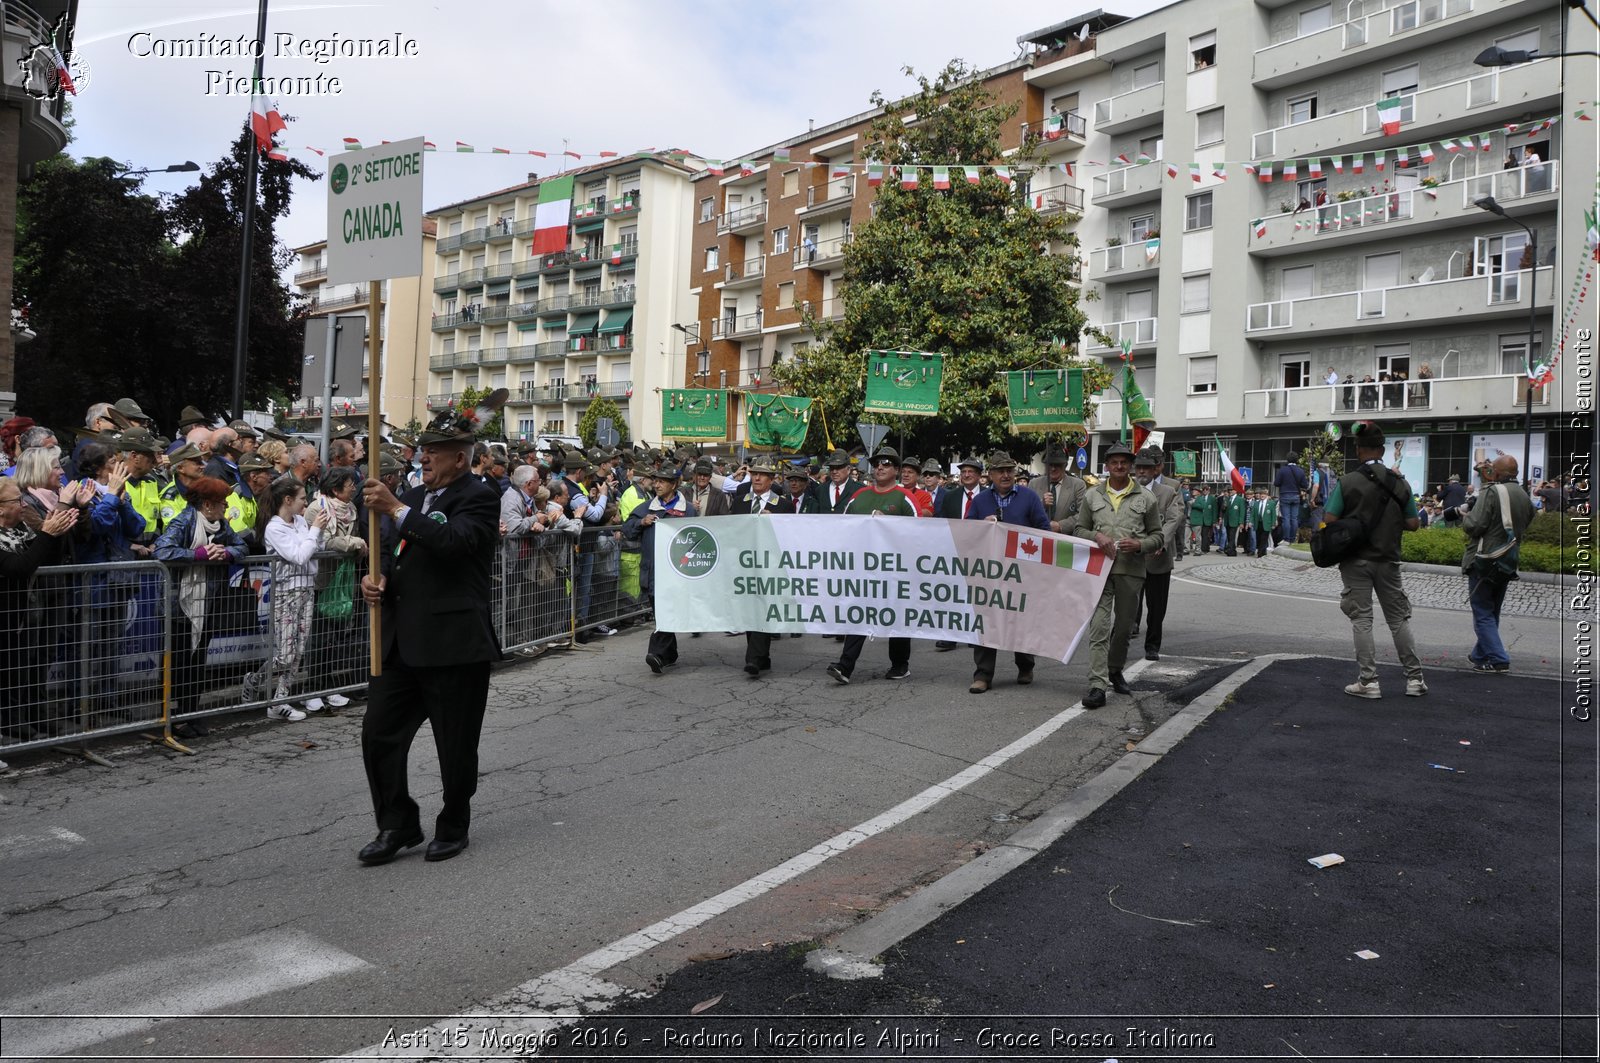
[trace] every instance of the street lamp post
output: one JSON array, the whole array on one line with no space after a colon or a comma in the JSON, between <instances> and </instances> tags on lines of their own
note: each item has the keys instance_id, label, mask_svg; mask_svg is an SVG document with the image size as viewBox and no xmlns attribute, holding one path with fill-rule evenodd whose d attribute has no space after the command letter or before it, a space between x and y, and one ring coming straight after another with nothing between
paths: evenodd
<instances>
[{"instance_id":1,"label":"street lamp post","mask_svg":"<svg viewBox=\"0 0 1600 1063\"><path fill-rule=\"evenodd\" d=\"M1524 457L1522 469L1525 484L1532 484L1531 458L1532 409L1533 397L1533 377L1532 373L1536 326L1536 287L1538 263L1537 234L1531 227L1508 215L1502 206L1491 196L1485 196L1473 202L1476 207L1501 217L1522 228L1528 234L1531 263L1529 273L1529 312L1528 333L1525 357L1524 385L1526 394L1524 424Z\"/></svg>"},{"instance_id":2,"label":"street lamp post","mask_svg":"<svg viewBox=\"0 0 1600 1063\"><path fill-rule=\"evenodd\" d=\"M116 174L117 178L144 176L154 173L167 173L194 172L199 170L200 166L191 160L183 163L169 165L163 168L149 168L121 171Z\"/></svg>"}]
</instances>

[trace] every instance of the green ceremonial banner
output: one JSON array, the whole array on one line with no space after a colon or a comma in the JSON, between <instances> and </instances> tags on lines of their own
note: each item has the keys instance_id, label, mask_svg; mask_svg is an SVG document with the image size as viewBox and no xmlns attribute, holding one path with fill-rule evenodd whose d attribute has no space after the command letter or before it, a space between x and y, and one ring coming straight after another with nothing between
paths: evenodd
<instances>
[{"instance_id":1,"label":"green ceremonial banner","mask_svg":"<svg viewBox=\"0 0 1600 1063\"><path fill-rule=\"evenodd\" d=\"M943 356L937 353L875 350L868 352L868 372L863 411L918 416L932 416L938 414L942 384Z\"/></svg>"},{"instance_id":2,"label":"green ceremonial banner","mask_svg":"<svg viewBox=\"0 0 1600 1063\"><path fill-rule=\"evenodd\" d=\"M1007 374L1008 403L1012 429L1017 432L1057 432L1084 433L1082 370L1078 368L1016 370Z\"/></svg>"},{"instance_id":3,"label":"green ceremonial banner","mask_svg":"<svg viewBox=\"0 0 1600 1063\"><path fill-rule=\"evenodd\" d=\"M996 522L843 515L779 515L752 519L741 515L663 520L654 538L655 623L662 631L756 631L774 633L857 634L942 639L1069 660L1087 628L1111 568L1111 558L1086 540Z\"/></svg>"},{"instance_id":4,"label":"green ceremonial banner","mask_svg":"<svg viewBox=\"0 0 1600 1063\"><path fill-rule=\"evenodd\" d=\"M751 447L790 450L797 450L803 447L809 426L812 398L745 393L744 398L747 442Z\"/></svg>"},{"instance_id":5,"label":"green ceremonial banner","mask_svg":"<svg viewBox=\"0 0 1600 1063\"><path fill-rule=\"evenodd\" d=\"M1194 477L1198 476L1197 457L1197 452L1186 450L1179 450L1172 454L1174 475L1181 477Z\"/></svg>"},{"instance_id":6,"label":"green ceremonial banner","mask_svg":"<svg viewBox=\"0 0 1600 1063\"><path fill-rule=\"evenodd\" d=\"M725 440L727 436L727 424L728 392L723 390L687 389L667 389L662 392L662 406L663 438L698 440Z\"/></svg>"}]
</instances>

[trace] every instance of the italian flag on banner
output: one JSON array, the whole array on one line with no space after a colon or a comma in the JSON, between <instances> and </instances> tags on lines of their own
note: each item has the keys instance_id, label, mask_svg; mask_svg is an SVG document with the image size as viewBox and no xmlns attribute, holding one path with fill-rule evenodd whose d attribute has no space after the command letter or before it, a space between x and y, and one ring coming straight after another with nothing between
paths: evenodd
<instances>
[{"instance_id":1,"label":"italian flag on banner","mask_svg":"<svg viewBox=\"0 0 1600 1063\"><path fill-rule=\"evenodd\" d=\"M360 150L362 146L358 138L346 137L343 140L343 146L344 150Z\"/></svg>"},{"instance_id":2,"label":"italian flag on banner","mask_svg":"<svg viewBox=\"0 0 1600 1063\"><path fill-rule=\"evenodd\" d=\"M900 180L901 188L906 190L917 189L919 182L918 168L914 166L900 166Z\"/></svg>"},{"instance_id":3,"label":"italian flag on banner","mask_svg":"<svg viewBox=\"0 0 1600 1063\"><path fill-rule=\"evenodd\" d=\"M1247 485L1242 473L1238 471L1220 440L1220 437L1214 436L1223 470L1227 474L1230 484L1236 492L1243 493L1246 489Z\"/></svg>"},{"instance_id":4,"label":"italian flag on banner","mask_svg":"<svg viewBox=\"0 0 1600 1063\"><path fill-rule=\"evenodd\" d=\"M866 171L866 176L869 187L877 187L882 184L884 176L884 166L881 164L869 164Z\"/></svg>"},{"instance_id":5,"label":"italian flag on banner","mask_svg":"<svg viewBox=\"0 0 1600 1063\"><path fill-rule=\"evenodd\" d=\"M949 167L937 166L933 168L933 184L936 190L946 190L950 188Z\"/></svg>"},{"instance_id":6,"label":"italian flag on banner","mask_svg":"<svg viewBox=\"0 0 1600 1063\"><path fill-rule=\"evenodd\" d=\"M1054 539L1025 530L1008 530L1005 552L1007 558L1041 563L1047 565L1087 572L1098 576L1104 564L1105 555L1096 549L1066 540Z\"/></svg>"},{"instance_id":7,"label":"italian flag on banner","mask_svg":"<svg viewBox=\"0 0 1600 1063\"><path fill-rule=\"evenodd\" d=\"M1377 102L1376 109L1382 128L1383 134L1387 136L1395 135L1401 130L1402 124L1401 109L1403 100L1399 97L1392 97Z\"/></svg>"},{"instance_id":8,"label":"italian flag on banner","mask_svg":"<svg viewBox=\"0 0 1600 1063\"><path fill-rule=\"evenodd\" d=\"M271 152L275 150L275 138L277 133L286 129L286 124L275 102L269 102L259 91L259 82L252 96L251 124L259 152Z\"/></svg>"},{"instance_id":9,"label":"italian flag on banner","mask_svg":"<svg viewBox=\"0 0 1600 1063\"><path fill-rule=\"evenodd\" d=\"M620 242L613 245L610 263L614 265L620 263L623 257L622 245Z\"/></svg>"},{"instance_id":10,"label":"italian flag on banner","mask_svg":"<svg viewBox=\"0 0 1600 1063\"><path fill-rule=\"evenodd\" d=\"M535 227L531 249L532 254L537 255L564 251L567 246L567 231L571 216L571 202L574 186L574 178L569 175L544 181L539 187L539 195L535 215Z\"/></svg>"},{"instance_id":11,"label":"italian flag on banner","mask_svg":"<svg viewBox=\"0 0 1600 1063\"><path fill-rule=\"evenodd\" d=\"M981 181L981 172L978 167L964 166L962 168L967 184L976 185Z\"/></svg>"}]
</instances>

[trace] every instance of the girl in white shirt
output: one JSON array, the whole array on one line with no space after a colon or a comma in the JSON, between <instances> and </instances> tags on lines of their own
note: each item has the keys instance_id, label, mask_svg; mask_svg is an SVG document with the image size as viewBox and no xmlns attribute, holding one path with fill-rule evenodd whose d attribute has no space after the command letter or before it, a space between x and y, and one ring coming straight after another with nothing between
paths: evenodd
<instances>
[{"instance_id":1,"label":"girl in white shirt","mask_svg":"<svg viewBox=\"0 0 1600 1063\"><path fill-rule=\"evenodd\" d=\"M303 485L292 476L282 476L272 483L269 496L274 512L264 534L269 552L277 558L273 566L272 598L276 635L276 650L271 666L278 676L276 692L266 711L268 718L296 721L305 719L306 713L289 704L290 689L301 660L312 624L317 564L313 556L322 547L332 515L325 509L320 510L309 524L305 517L306 497ZM259 699L266 669L246 676L245 693L247 702ZM319 700L310 711L323 708Z\"/></svg>"}]
</instances>

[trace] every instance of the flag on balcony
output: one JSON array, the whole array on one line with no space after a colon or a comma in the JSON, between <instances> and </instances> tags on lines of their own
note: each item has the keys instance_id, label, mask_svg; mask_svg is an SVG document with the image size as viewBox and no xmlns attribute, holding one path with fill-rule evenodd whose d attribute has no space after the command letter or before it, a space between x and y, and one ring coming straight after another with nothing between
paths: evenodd
<instances>
[{"instance_id":1,"label":"flag on balcony","mask_svg":"<svg viewBox=\"0 0 1600 1063\"><path fill-rule=\"evenodd\" d=\"M980 182L981 176L981 170L977 167L968 166L962 167L966 181L971 185L976 185Z\"/></svg>"},{"instance_id":2,"label":"flag on balcony","mask_svg":"<svg viewBox=\"0 0 1600 1063\"><path fill-rule=\"evenodd\" d=\"M1126 153L1119 153L1115 158L1120 162L1124 164L1131 164L1132 161Z\"/></svg>"},{"instance_id":3,"label":"flag on balcony","mask_svg":"<svg viewBox=\"0 0 1600 1063\"><path fill-rule=\"evenodd\" d=\"M1319 157L1309 161L1309 177L1314 180L1322 178L1322 161Z\"/></svg>"},{"instance_id":4,"label":"flag on balcony","mask_svg":"<svg viewBox=\"0 0 1600 1063\"><path fill-rule=\"evenodd\" d=\"M773 149L773 160L782 163L787 163L791 161L791 148L786 146Z\"/></svg>"},{"instance_id":5,"label":"flag on balcony","mask_svg":"<svg viewBox=\"0 0 1600 1063\"><path fill-rule=\"evenodd\" d=\"M343 146L344 150L360 150L362 146L361 142L357 138L345 137L343 140Z\"/></svg>"},{"instance_id":6,"label":"flag on balcony","mask_svg":"<svg viewBox=\"0 0 1600 1063\"><path fill-rule=\"evenodd\" d=\"M1063 162L1060 165L1064 173L1069 177L1075 176L1074 167L1072 163L1068 162Z\"/></svg>"},{"instance_id":7,"label":"flag on balcony","mask_svg":"<svg viewBox=\"0 0 1600 1063\"><path fill-rule=\"evenodd\" d=\"M1225 162L1213 162L1212 175L1220 180L1227 180L1226 166Z\"/></svg>"},{"instance_id":8,"label":"flag on balcony","mask_svg":"<svg viewBox=\"0 0 1600 1063\"><path fill-rule=\"evenodd\" d=\"M1156 420L1152 408L1140 389L1135 379L1132 361L1126 361L1124 365L1123 384L1122 393L1126 418L1133 427L1133 449L1137 452L1144 444L1150 433L1156 426Z\"/></svg>"},{"instance_id":9,"label":"flag on balcony","mask_svg":"<svg viewBox=\"0 0 1600 1063\"><path fill-rule=\"evenodd\" d=\"M1298 168L1298 162L1292 160L1284 162L1283 177L1284 181L1291 181L1296 179Z\"/></svg>"},{"instance_id":10,"label":"flag on balcony","mask_svg":"<svg viewBox=\"0 0 1600 1063\"><path fill-rule=\"evenodd\" d=\"M752 160L740 160L740 176L745 177L752 176L754 172L754 165Z\"/></svg>"},{"instance_id":11,"label":"flag on balcony","mask_svg":"<svg viewBox=\"0 0 1600 1063\"><path fill-rule=\"evenodd\" d=\"M1441 146L1448 152L1453 154L1457 153L1461 150L1461 146L1455 139L1446 139L1441 142Z\"/></svg>"},{"instance_id":12,"label":"flag on balcony","mask_svg":"<svg viewBox=\"0 0 1600 1063\"><path fill-rule=\"evenodd\" d=\"M705 159L707 171L715 176L722 176L724 173L724 168L721 160Z\"/></svg>"},{"instance_id":13,"label":"flag on balcony","mask_svg":"<svg viewBox=\"0 0 1600 1063\"><path fill-rule=\"evenodd\" d=\"M1174 179L1178 176L1179 170L1175 163L1171 162L1168 162L1165 167L1166 173L1169 178Z\"/></svg>"},{"instance_id":14,"label":"flag on balcony","mask_svg":"<svg viewBox=\"0 0 1600 1063\"><path fill-rule=\"evenodd\" d=\"M1431 144L1424 144L1420 146L1420 154L1422 163L1427 164L1433 163L1436 159L1436 155Z\"/></svg>"},{"instance_id":15,"label":"flag on balcony","mask_svg":"<svg viewBox=\"0 0 1600 1063\"><path fill-rule=\"evenodd\" d=\"M1154 262L1159 252L1160 241L1159 238L1150 238L1145 243L1145 254L1147 263Z\"/></svg>"},{"instance_id":16,"label":"flag on balcony","mask_svg":"<svg viewBox=\"0 0 1600 1063\"><path fill-rule=\"evenodd\" d=\"M1346 166L1346 158L1341 156L1335 156L1330 159L1333 169L1336 174L1343 174Z\"/></svg>"},{"instance_id":17,"label":"flag on balcony","mask_svg":"<svg viewBox=\"0 0 1600 1063\"><path fill-rule=\"evenodd\" d=\"M1050 142L1059 139L1064 131L1065 115L1056 114L1049 117L1046 121L1044 128L1044 138Z\"/></svg>"},{"instance_id":18,"label":"flag on balcony","mask_svg":"<svg viewBox=\"0 0 1600 1063\"><path fill-rule=\"evenodd\" d=\"M933 183L936 190L948 190L950 186L949 167L937 166L932 168L933 172Z\"/></svg>"},{"instance_id":19,"label":"flag on balcony","mask_svg":"<svg viewBox=\"0 0 1600 1063\"><path fill-rule=\"evenodd\" d=\"M1252 222L1255 237L1260 238L1265 237L1267 230L1267 226L1264 219L1258 218Z\"/></svg>"},{"instance_id":20,"label":"flag on balcony","mask_svg":"<svg viewBox=\"0 0 1600 1063\"><path fill-rule=\"evenodd\" d=\"M535 212L535 227L530 251L534 255L548 254L565 250L567 246L567 232L571 217L572 199L574 180L570 175L546 180L539 185L539 196Z\"/></svg>"},{"instance_id":21,"label":"flag on balcony","mask_svg":"<svg viewBox=\"0 0 1600 1063\"><path fill-rule=\"evenodd\" d=\"M830 179L841 179L849 176L850 172L850 165L847 161L840 163L833 163L830 167Z\"/></svg>"},{"instance_id":22,"label":"flag on balcony","mask_svg":"<svg viewBox=\"0 0 1600 1063\"><path fill-rule=\"evenodd\" d=\"M1512 122L1510 123L1506 123L1503 127L1503 132L1508 136L1513 135L1519 131L1521 127L1518 123Z\"/></svg>"},{"instance_id":23,"label":"flag on balcony","mask_svg":"<svg viewBox=\"0 0 1600 1063\"><path fill-rule=\"evenodd\" d=\"M1359 154L1352 157L1352 173L1358 175L1364 173L1365 161L1365 156Z\"/></svg>"},{"instance_id":24,"label":"flag on balcony","mask_svg":"<svg viewBox=\"0 0 1600 1063\"><path fill-rule=\"evenodd\" d=\"M1195 183L1200 183L1202 180L1201 163L1192 161L1189 165L1191 179Z\"/></svg>"},{"instance_id":25,"label":"flag on balcony","mask_svg":"<svg viewBox=\"0 0 1600 1063\"><path fill-rule=\"evenodd\" d=\"M1140 151L1135 160L1137 164L1143 165L1148 164L1154 161L1153 157L1144 151Z\"/></svg>"},{"instance_id":26,"label":"flag on balcony","mask_svg":"<svg viewBox=\"0 0 1600 1063\"><path fill-rule=\"evenodd\" d=\"M1246 489L1247 485L1242 473L1237 470L1218 436L1214 435L1221 465L1228 478L1231 485L1236 492L1243 493Z\"/></svg>"},{"instance_id":27,"label":"flag on balcony","mask_svg":"<svg viewBox=\"0 0 1600 1063\"><path fill-rule=\"evenodd\" d=\"M1593 121L1592 117L1587 112L1585 109L1581 108L1575 112L1575 116L1582 121Z\"/></svg>"},{"instance_id":28,"label":"flag on balcony","mask_svg":"<svg viewBox=\"0 0 1600 1063\"><path fill-rule=\"evenodd\" d=\"M1012 183L1011 167L1007 166L995 166L993 169L995 176L1008 186Z\"/></svg>"},{"instance_id":29,"label":"flag on balcony","mask_svg":"<svg viewBox=\"0 0 1600 1063\"><path fill-rule=\"evenodd\" d=\"M473 146L459 140L455 140L455 151L458 153L473 153L477 150Z\"/></svg>"},{"instance_id":30,"label":"flag on balcony","mask_svg":"<svg viewBox=\"0 0 1600 1063\"><path fill-rule=\"evenodd\" d=\"M623 246L620 242L613 245L610 262L613 266L621 263L623 256Z\"/></svg>"},{"instance_id":31,"label":"flag on balcony","mask_svg":"<svg viewBox=\"0 0 1600 1063\"><path fill-rule=\"evenodd\" d=\"M1377 152L1373 154L1374 167L1377 172L1383 172L1386 166L1387 156L1387 152Z\"/></svg>"},{"instance_id":32,"label":"flag on balcony","mask_svg":"<svg viewBox=\"0 0 1600 1063\"><path fill-rule=\"evenodd\" d=\"M1258 168L1257 174L1259 183L1271 183L1274 177L1274 163L1268 162Z\"/></svg>"},{"instance_id":33,"label":"flag on balcony","mask_svg":"<svg viewBox=\"0 0 1600 1063\"><path fill-rule=\"evenodd\" d=\"M1248 176L1258 176L1259 169L1256 165L1246 163L1243 167Z\"/></svg>"},{"instance_id":34,"label":"flag on balcony","mask_svg":"<svg viewBox=\"0 0 1600 1063\"><path fill-rule=\"evenodd\" d=\"M260 152L272 152L276 150L275 138L278 133L286 129L286 124L275 102L269 102L259 91L259 81L252 94L251 105L251 126Z\"/></svg>"},{"instance_id":35,"label":"flag on balcony","mask_svg":"<svg viewBox=\"0 0 1600 1063\"><path fill-rule=\"evenodd\" d=\"M910 190L918 188L919 180L917 167L901 165L899 169L900 173L900 185L903 190Z\"/></svg>"},{"instance_id":36,"label":"flag on balcony","mask_svg":"<svg viewBox=\"0 0 1600 1063\"><path fill-rule=\"evenodd\" d=\"M868 186L876 188L881 185L883 181L885 168L882 164L869 164L866 169L866 178Z\"/></svg>"},{"instance_id":37,"label":"flag on balcony","mask_svg":"<svg viewBox=\"0 0 1600 1063\"><path fill-rule=\"evenodd\" d=\"M1551 118L1546 118L1527 131L1527 136L1531 138L1542 132L1549 130L1557 119Z\"/></svg>"},{"instance_id":38,"label":"flag on balcony","mask_svg":"<svg viewBox=\"0 0 1600 1063\"><path fill-rule=\"evenodd\" d=\"M1397 134L1402 126L1402 116L1401 112L1403 101L1401 97L1396 96L1378 101L1375 106L1385 136L1391 136Z\"/></svg>"}]
</instances>

